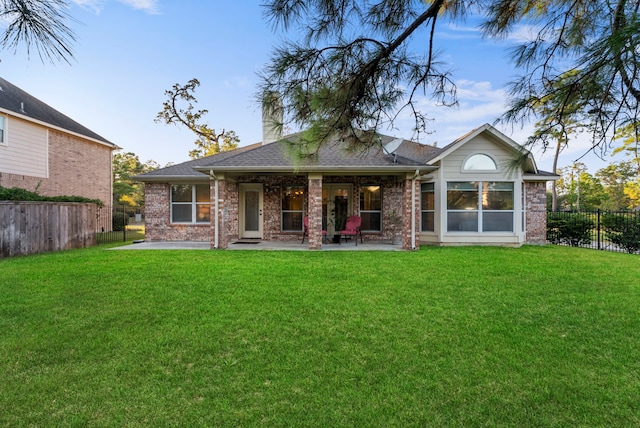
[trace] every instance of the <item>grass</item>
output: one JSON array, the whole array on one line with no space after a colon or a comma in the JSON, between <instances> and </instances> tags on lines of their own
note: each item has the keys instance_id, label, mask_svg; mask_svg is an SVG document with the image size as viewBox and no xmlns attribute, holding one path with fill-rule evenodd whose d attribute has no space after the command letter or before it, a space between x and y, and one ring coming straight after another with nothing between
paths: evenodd
<instances>
[{"instance_id":1,"label":"grass","mask_svg":"<svg viewBox=\"0 0 640 428\"><path fill-rule=\"evenodd\" d=\"M517 248L427 248L411 253L235 251L111 251L99 248L0 260L0 426L559 426L640 426L640 258L632 255L550 246Z\"/></svg>"},{"instance_id":2,"label":"grass","mask_svg":"<svg viewBox=\"0 0 640 428\"><path fill-rule=\"evenodd\" d=\"M135 240L143 240L145 237L145 230L144 225L127 225L125 231L120 231L100 232L96 233L96 241L98 245L117 243L121 245L124 243L130 243Z\"/></svg>"}]
</instances>

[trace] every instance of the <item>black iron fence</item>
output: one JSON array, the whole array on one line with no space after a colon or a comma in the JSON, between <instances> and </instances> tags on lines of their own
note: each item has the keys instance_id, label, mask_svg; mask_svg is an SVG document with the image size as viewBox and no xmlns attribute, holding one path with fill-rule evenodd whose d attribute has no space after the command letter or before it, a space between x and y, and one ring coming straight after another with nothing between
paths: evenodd
<instances>
[{"instance_id":1,"label":"black iron fence","mask_svg":"<svg viewBox=\"0 0 640 428\"><path fill-rule=\"evenodd\" d=\"M98 208L96 226L96 243L100 244L138 240L144 239L144 215L142 209L123 206L103 206Z\"/></svg>"},{"instance_id":2,"label":"black iron fence","mask_svg":"<svg viewBox=\"0 0 640 428\"><path fill-rule=\"evenodd\" d=\"M588 212L548 212L547 217L547 241L552 244L591 248L601 250L640 254L640 211L630 211L618 212L597 210Z\"/></svg>"}]
</instances>

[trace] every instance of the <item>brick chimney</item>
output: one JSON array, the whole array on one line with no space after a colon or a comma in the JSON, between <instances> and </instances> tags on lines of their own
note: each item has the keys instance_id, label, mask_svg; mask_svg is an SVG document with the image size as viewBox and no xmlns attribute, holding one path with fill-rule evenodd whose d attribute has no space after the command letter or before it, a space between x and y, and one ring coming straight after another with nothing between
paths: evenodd
<instances>
[{"instance_id":1,"label":"brick chimney","mask_svg":"<svg viewBox=\"0 0 640 428\"><path fill-rule=\"evenodd\" d=\"M262 109L262 122L263 134L262 145L270 144L281 139L282 137L283 119L283 111L282 100L279 94L273 91L266 91L263 96Z\"/></svg>"}]
</instances>

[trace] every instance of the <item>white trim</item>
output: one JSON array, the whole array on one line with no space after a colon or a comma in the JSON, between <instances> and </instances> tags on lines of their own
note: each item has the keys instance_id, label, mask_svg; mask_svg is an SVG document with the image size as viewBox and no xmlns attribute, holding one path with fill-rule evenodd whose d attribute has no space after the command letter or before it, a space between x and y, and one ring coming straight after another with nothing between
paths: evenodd
<instances>
[{"instance_id":1,"label":"white trim","mask_svg":"<svg viewBox=\"0 0 640 428\"><path fill-rule=\"evenodd\" d=\"M112 143L107 142L96 139L86 135L71 131L67 129L59 127L43 121L35 119L26 115L23 115L0 107L0 113L3 113L9 116L13 116L20 119L43 126L46 128L53 129L71 135L103 145L112 148L114 151L122 148ZM77 124L81 126L83 125Z\"/></svg>"},{"instance_id":2,"label":"white trim","mask_svg":"<svg viewBox=\"0 0 640 428\"><path fill-rule=\"evenodd\" d=\"M475 152L477 153L472 153L465 157L461 164L461 173L467 174L472 173L494 173L499 172L498 168L498 164L494 158L494 157L482 152ZM469 169L464 167L470 159L477 156L482 156L490 159L494 165L494 169Z\"/></svg>"},{"instance_id":3,"label":"white trim","mask_svg":"<svg viewBox=\"0 0 640 428\"><path fill-rule=\"evenodd\" d=\"M3 138L1 142L0 140L0 146L8 147L8 131L9 123L8 116L6 115L0 115L4 120L4 126L0 128L3 132Z\"/></svg>"},{"instance_id":4,"label":"white trim","mask_svg":"<svg viewBox=\"0 0 640 428\"><path fill-rule=\"evenodd\" d=\"M211 218L207 221L197 221L198 210L197 209L198 205L211 205L211 201L207 202L197 202L197 193L196 186L204 184L198 183L169 183L170 209L170 214L169 223L173 225L205 225L211 223ZM173 194L172 189L173 185L187 185L191 186L191 202L174 202L172 198ZM173 221L173 213L174 205L189 205L192 207L191 214L191 221ZM208 193L210 196L210 188L208 185ZM210 207L209 212L210 214Z\"/></svg>"}]
</instances>

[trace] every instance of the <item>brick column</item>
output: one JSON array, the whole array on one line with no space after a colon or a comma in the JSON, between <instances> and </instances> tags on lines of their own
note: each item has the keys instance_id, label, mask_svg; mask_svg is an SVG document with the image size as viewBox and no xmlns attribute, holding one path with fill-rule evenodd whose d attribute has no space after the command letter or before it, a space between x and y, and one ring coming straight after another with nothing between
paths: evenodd
<instances>
[{"instance_id":1,"label":"brick column","mask_svg":"<svg viewBox=\"0 0 640 428\"><path fill-rule=\"evenodd\" d=\"M412 226L415 225L415 241L416 249L419 249L420 245L420 235L419 231L420 225L420 181L411 179L407 177L404 182L403 197L403 206L402 239L402 248L406 250L412 250ZM412 218L416 220L412 225Z\"/></svg>"},{"instance_id":2,"label":"brick column","mask_svg":"<svg viewBox=\"0 0 640 428\"><path fill-rule=\"evenodd\" d=\"M309 222L308 239L309 249L320 249L322 246L322 175L309 174L308 183L308 212Z\"/></svg>"},{"instance_id":3,"label":"brick column","mask_svg":"<svg viewBox=\"0 0 640 428\"><path fill-rule=\"evenodd\" d=\"M542 245L546 244L547 213L546 204L546 182L525 182L526 201L526 237L525 244Z\"/></svg>"},{"instance_id":4,"label":"brick column","mask_svg":"<svg viewBox=\"0 0 640 428\"><path fill-rule=\"evenodd\" d=\"M216 180L212 180L210 183L210 199L211 203L210 208L210 219L211 225L210 232L211 248L215 250L216 240L216 216L217 218L218 231L217 238L217 249L226 249L229 243L226 222L228 216L226 215L227 187L227 183L224 179L219 177L217 181L217 195L218 199L217 212L216 211Z\"/></svg>"}]
</instances>

